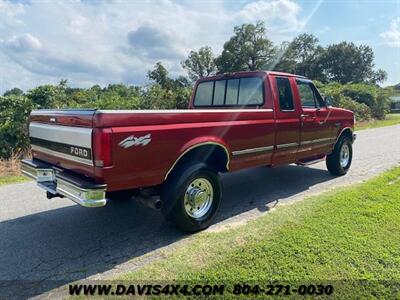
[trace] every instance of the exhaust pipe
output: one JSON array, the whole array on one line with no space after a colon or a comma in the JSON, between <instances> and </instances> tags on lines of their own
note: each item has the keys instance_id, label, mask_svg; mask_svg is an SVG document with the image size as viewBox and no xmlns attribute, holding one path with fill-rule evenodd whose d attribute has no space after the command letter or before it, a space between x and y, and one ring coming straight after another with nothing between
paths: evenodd
<instances>
[{"instance_id":1,"label":"exhaust pipe","mask_svg":"<svg viewBox=\"0 0 400 300\"><path fill-rule=\"evenodd\" d=\"M160 196L146 196L141 194L134 197L134 199L140 204L144 206L152 209L157 210L161 209L162 205L162 200L161 202Z\"/></svg>"}]
</instances>

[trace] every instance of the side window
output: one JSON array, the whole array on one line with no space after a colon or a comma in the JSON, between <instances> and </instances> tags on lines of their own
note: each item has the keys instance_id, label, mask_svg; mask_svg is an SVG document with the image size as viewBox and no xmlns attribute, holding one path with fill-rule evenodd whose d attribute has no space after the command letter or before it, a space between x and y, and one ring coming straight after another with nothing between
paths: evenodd
<instances>
[{"instance_id":1,"label":"side window","mask_svg":"<svg viewBox=\"0 0 400 300\"><path fill-rule=\"evenodd\" d=\"M239 79L230 79L232 80L228 80L227 84L226 95L225 104L228 105L236 105L237 103L238 95Z\"/></svg>"},{"instance_id":2,"label":"side window","mask_svg":"<svg viewBox=\"0 0 400 300\"><path fill-rule=\"evenodd\" d=\"M225 88L226 80L218 80L220 81L215 81L215 87L214 92L213 105L219 106L224 104Z\"/></svg>"},{"instance_id":3,"label":"side window","mask_svg":"<svg viewBox=\"0 0 400 300\"><path fill-rule=\"evenodd\" d=\"M263 102L263 98L262 79L258 77L251 77L247 78L241 78L240 81L239 95L239 99L238 103L241 105L261 105Z\"/></svg>"},{"instance_id":4,"label":"side window","mask_svg":"<svg viewBox=\"0 0 400 300\"><path fill-rule=\"evenodd\" d=\"M313 84L311 85L315 96L315 98L317 101L318 106L321 107L325 107L326 105L326 104L321 95L315 86Z\"/></svg>"},{"instance_id":5,"label":"side window","mask_svg":"<svg viewBox=\"0 0 400 300\"><path fill-rule=\"evenodd\" d=\"M211 106L212 102L214 81L207 81L209 82L204 82L200 83L197 87L196 93L194 101L195 106Z\"/></svg>"},{"instance_id":6,"label":"side window","mask_svg":"<svg viewBox=\"0 0 400 300\"><path fill-rule=\"evenodd\" d=\"M310 83L302 81L296 80L297 85L300 97L302 107L315 108L316 106L315 98L313 89Z\"/></svg>"},{"instance_id":7,"label":"side window","mask_svg":"<svg viewBox=\"0 0 400 300\"><path fill-rule=\"evenodd\" d=\"M289 79L287 78L281 77L277 77L276 80L279 96L279 100L280 110L283 111L289 111L294 110L294 106L292 92Z\"/></svg>"}]
</instances>

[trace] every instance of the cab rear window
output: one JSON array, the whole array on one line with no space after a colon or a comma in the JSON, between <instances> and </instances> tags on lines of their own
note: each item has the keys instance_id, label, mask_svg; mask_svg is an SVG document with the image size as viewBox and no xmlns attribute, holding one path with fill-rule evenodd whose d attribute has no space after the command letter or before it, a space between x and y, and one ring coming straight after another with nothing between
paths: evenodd
<instances>
[{"instance_id":1,"label":"cab rear window","mask_svg":"<svg viewBox=\"0 0 400 300\"><path fill-rule=\"evenodd\" d=\"M208 106L258 106L264 104L263 89L263 79L260 77L244 77L237 79L231 79L201 82L197 87L193 105L197 107Z\"/></svg>"}]
</instances>

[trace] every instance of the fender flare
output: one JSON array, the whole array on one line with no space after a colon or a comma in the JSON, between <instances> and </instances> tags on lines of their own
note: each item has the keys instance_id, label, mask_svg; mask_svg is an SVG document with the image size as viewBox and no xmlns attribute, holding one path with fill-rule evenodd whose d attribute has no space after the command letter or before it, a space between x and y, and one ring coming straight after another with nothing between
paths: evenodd
<instances>
[{"instance_id":1,"label":"fender flare","mask_svg":"<svg viewBox=\"0 0 400 300\"><path fill-rule=\"evenodd\" d=\"M168 170L164 177L164 182L168 177L169 175L180 160L183 157L191 151L199 147L210 145L221 147L224 151L226 155L227 160L226 164L226 168L227 172L229 170L230 158L230 153L227 147L227 146L220 142L214 141L206 141L202 142L199 142L190 146L186 147L182 147L186 150L181 151L180 155L177 157L172 165Z\"/></svg>"},{"instance_id":2,"label":"fender flare","mask_svg":"<svg viewBox=\"0 0 400 300\"><path fill-rule=\"evenodd\" d=\"M351 135L352 135L351 140L352 138L352 143L353 141L353 129L351 127L345 126L347 127L342 128L338 135L336 139L333 147L335 147L340 138L346 130L349 130Z\"/></svg>"}]
</instances>

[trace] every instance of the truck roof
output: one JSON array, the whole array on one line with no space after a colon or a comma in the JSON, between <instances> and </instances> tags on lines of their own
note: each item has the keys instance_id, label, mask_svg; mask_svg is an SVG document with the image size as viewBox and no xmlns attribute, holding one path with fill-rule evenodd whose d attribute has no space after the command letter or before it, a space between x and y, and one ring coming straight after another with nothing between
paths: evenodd
<instances>
[{"instance_id":1,"label":"truck roof","mask_svg":"<svg viewBox=\"0 0 400 300\"><path fill-rule=\"evenodd\" d=\"M272 71L256 70L258 71L244 71L230 72L216 75L202 78L197 81L199 82L211 80L216 80L226 78L231 78L247 76L263 75L267 75L282 76L289 77L306 78L305 76L288 73L284 72Z\"/></svg>"},{"instance_id":2,"label":"truck roof","mask_svg":"<svg viewBox=\"0 0 400 300\"><path fill-rule=\"evenodd\" d=\"M266 71L267 74L279 76L295 77L302 78L307 78L304 76L290 73L275 71Z\"/></svg>"}]
</instances>

